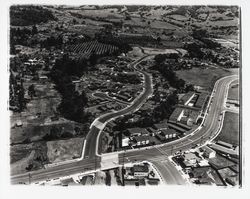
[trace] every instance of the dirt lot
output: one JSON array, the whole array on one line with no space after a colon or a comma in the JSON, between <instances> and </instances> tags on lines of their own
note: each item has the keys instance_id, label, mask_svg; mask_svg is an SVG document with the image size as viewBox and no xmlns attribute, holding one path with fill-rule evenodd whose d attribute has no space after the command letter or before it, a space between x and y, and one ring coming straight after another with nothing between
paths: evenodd
<instances>
[{"instance_id":1,"label":"dirt lot","mask_svg":"<svg viewBox=\"0 0 250 199\"><path fill-rule=\"evenodd\" d=\"M203 87L207 89L212 90L215 82L222 77L229 75L232 73L224 69L210 67L205 69L199 68L193 68L189 70L184 70L176 71L177 76L182 79L189 83Z\"/></svg>"},{"instance_id":2,"label":"dirt lot","mask_svg":"<svg viewBox=\"0 0 250 199\"><path fill-rule=\"evenodd\" d=\"M83 138L73 138L71 139L65 140L51 141L47 142L47 146L48 150L47 153L48 159L50 163L60 162L61 161L68 160L80 157L81 155L82 148L83 144Z\"/></svg>"},{"instance_id":3,"label":"dirt lot","mask_svg":"<svg viewBox=\"0 0 250 199\"><path fill-rule=\"evenodd\" d=\"M224 121L223 125L224 124L221 132L216 139L217 140L221 140L230 143L234 145L239 145L239 115L235 113L227 112L226 111Z\"/></svg>"},{"instance_id":4,"label":"dirt lot","mask_svg":"<svg viewBox=\"0 0 250 199\"><path fill-rule=\"evenodd\" d=\"M48 162L47 153L47 147L45 142L37 142L39 143L24 144L11 146L10 149L10 153L11 173L14 174L23 173L28 171L29 170L33 170L37 169L42 168L44 164Z\"/></svg>"},{"instance_id":5,"label":"dirt lot","mask_svg":"<svg viewBox=\"0 0 250 199\"><path fill-rule=\"evenodd\" d=\"M228 99L237 100L239 100L239 82L240 81L236 80L230 84L228 95Z\"/></svg>"}]
</instances>

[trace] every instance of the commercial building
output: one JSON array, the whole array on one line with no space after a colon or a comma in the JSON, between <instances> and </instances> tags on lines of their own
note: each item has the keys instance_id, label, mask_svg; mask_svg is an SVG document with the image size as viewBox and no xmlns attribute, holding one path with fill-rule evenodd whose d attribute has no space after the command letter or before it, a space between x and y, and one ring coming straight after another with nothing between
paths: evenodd
<instances>
[{"instance_id":1,"label":"commercial building","mask_svg":"<svg viewBox=\"0 0 250 199\"><path fill-rule=\"evenodd\" d=\"M167 139L169 139L177 137L177 135L178 135L180 134L175 131L176 130L170 129L164 129L162 130L161 131L161 135L162 135Z\"/></svg>"},{"instance_id":2,"label":"commercial building","mask_svg":"<svg viewBox=\"0 0 250 199\"><path fill-rule=\"evenodd\" d=\"M154 126L153 127L157 130L168 129L168 124L166 123L157 123L159 124L154 124Z\"/></svg>"},{"instance_id":3,"label":"commercial building","mask_svg":"<svg viewBox=\"0 0 250 199\"><path fill-rule=\"evenodd\" d=\"M201 109L203 108L208 97L207 93L201 92L203 93L200 93L198 98L194 106Z\"/></svg>"},{"instance_id":4,"label":"commercial building","mask_svg":"<svg viewBox=\"0 0 250 199\"><path fill-rule=\"evenodd\" d=\"M201 149L203 152L203 156L206 158L214 158L216 156L216 152L212 149L207 146L202 147Z\"/></svg>"},{"instance_id":5,"label":"commercial building","mask_svg":"<svg viewBox=\"0 0 250 199\"><path fill-rule=\"evenodd\" d=\"M227 148L232 149L233 147L233 145L225 142L224 141L220 141L220 140L215 143L217 144Z\"/></svg>"},{"instance_id":6,"label":"commercial building","mask_svg":"<svg viewBox=\"0 0 250 199\"><path fill-rule=\"evenodd\" d=\"M137 127L128 129L127 130L131 137L132 136L147 136L151 133L149 132L144 128L140 128Z\"/></svg>"},{"instance_id":7,"label":"commercial building","mask_svg":"<svg viewBox=\"0 0 250 199\"><path fill-rule=\"evenodd\" d=\"M133 140L135 144L132 146L141 146L151 144L155 144L156 138L151 136L137 136L133 138Z\"/></svg>"},{"instance_id":8,"label":"commercial building","mask_svg":"<svg viewBox=\"0 0 250 199\"><path fill-rule=\"evenodd\" d=\"M192 167L196 166L199 161L200 163L201 158L197 156L193 153L187 153L186 155L185 153L183 164L184 162L185 167Z\"/></svg>"},{"instance_id":9,"label":"commercial building","mask_svg":"<svg viewBox=\"0 0 250 199\"><path fill-rule=\"evenodd\" d=\"M135 177L147 177L149 172L149 169L147 164L144 164L140 165L134 165L134 167L132 169L134 176Z\"/></svg>"},{"instance_id":10,"label":"commercial building","mask_svg":"<svg viewBox=\"0 0 250 199\"><path fill-rule=\"evenodd\" d=\"M184 105L188 105L188 104L192 99L195 95L195 93L193 92L189 92L183 96L180 100L180 104Z\"/></svg>"}]
</instances>

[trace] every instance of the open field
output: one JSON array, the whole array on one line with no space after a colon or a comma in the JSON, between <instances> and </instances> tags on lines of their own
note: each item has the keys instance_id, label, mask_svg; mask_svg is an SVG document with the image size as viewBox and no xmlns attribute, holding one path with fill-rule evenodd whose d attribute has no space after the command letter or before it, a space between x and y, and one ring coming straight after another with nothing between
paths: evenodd
<instances>
[{"instance_id":1,"label":"open field","mask_svg":"<svg viewBox=\"0 0 250 199\"><path fill-rule=\"evenodd\" d=\"M235 113L227 112L226 111L223 126L223 127L220 133L216 139L217 140L221 140L230 143L234 145L239 145L239 115Z\"/></svg>"},{"instance_id":2,"label":"open field","mask_svg":"<svg viewBox=\"0 0 250 199\"><path fill-rule=\"evenodd\" d=\"M228 94L228 99L237 100L239 100L239 81L237 80L233 82L230 84L230 86Z\"/></svg>"},{"instance_id":3,"label":"open field","mask_svg":"<svg viewBox=\"0 0 250 199\"><path fill-rule=\"evenodd\" d=\"M25 127L17 127L13 129L11 129L11 134L10 141L11 139L11 144L15 144L26 143L41 141L45 140L46 142L46 135L52 134L59 133L67 135L67 137L74 137L76 133L76 129L83 129L82 125L75 122L70 121L66 121L66 122L56 124L44 125L32 125Z\"/></svg>"},{"instance_id":4,"label":"open field","mask_svg":"<svg viewBox=\"0 0 250 199\"><path fill-rule=\"evenodd\" d=\"M209 68L204 69L200 68L193 68L189 70L182 70L176 71L177 76L182 79L189 83L203 87L206 89L212 90L215 82L222 77L230 75L232 73L225 69L209 67Z\"/></svg>"},{"instance_id":5,"label":"open field","mask_svg":"<svg viewBox=\"0 0 250 199\"><path fill-rule=\"evenodd\" d=\"M10 148L10 152L11 172L12 173L14 174L27 172L29 170L33 170L41 168L46 162L47 164L47 147L45 143L46 142L37 142L39 143L24 144L11 146Z\"/></svg>"},{"instance_id":6,"label":"open field","mask_svg":"<svg viewBox=\"0 0 250 199\"><path fill-rule=\"evenodd\" d=\"M52 163L60 162L61 161L70 160L75 158L79 158L81 155L81 153L83 145L83 138L74 138L66 140L51 141L47 142L47 146L48 150L47 154L49 162Z\"/></svg>"}]
</instances>

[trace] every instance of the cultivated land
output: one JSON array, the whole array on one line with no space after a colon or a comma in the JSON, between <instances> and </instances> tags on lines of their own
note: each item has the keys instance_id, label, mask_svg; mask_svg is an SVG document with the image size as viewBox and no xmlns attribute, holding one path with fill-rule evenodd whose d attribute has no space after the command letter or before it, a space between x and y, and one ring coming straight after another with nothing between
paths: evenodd
<instances>
[{"instance_id":1,"label":"cultivated land","mask_svg":"<svg viewBox=\"0 0 250 199\"><path fill-rule=\"evenodd\" d=\"M145 169L144 173L139 174L133 169L126 171L117 168L125 162L153 160L168 184L185 184L184 176L176 170L170 161L160 161L170 155L177 153L184 155L184 151L194 148L209 140L219 129L221 118L221 112L224 108L223 100L229 81L237 79L236 71L239 67L239 9L234 6L223 7L217 6L76 6L27 6L12 6L10 10L11 25L10 32L10 76L11 144L11 169L12 181L17 183L56 179L62 176L98 169L104 170L79 178L81 184L102 184L111 185L115 180L120 185L130 184L141 185L159 183L150 170L147 174L147 166L141 165L140 169ZM203 173L209 173L219 182L215 171L201 168L194 171L194 175L201 173L203 179L214 178ZM63 186L79 183L74 175L62 182ZM229 88L229 97L236 97L237 87ZM226 112L224 131L228 131L228 123L232 122ZM224 186L230 172L222 172ZM87 142L83 153L83 140ZM136 175L144 175L145 179L141 179ZM213 95L212 103L208 100ZM126 173L127 180L122 177Z\"/></svg>"},{"instance_id":2,"label":"cultivated land","mask_svg":"<svg viewBox=\"0 0 250 199\"><path fill-rule=\"evenodd\" d=\"M239 114L228 112L227 113L226 111L224 120L223 125L223 127L220 133L216 139L217 140L221 140L228 143L238 146L239 144L239 135L240 137L239 128Z\"/></svg>"}]
</instances>

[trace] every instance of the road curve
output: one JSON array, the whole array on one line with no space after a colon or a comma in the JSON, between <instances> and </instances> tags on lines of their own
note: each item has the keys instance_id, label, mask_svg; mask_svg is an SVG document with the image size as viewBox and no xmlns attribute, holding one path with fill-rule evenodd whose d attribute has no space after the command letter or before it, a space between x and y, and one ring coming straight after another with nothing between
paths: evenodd
<instances>
[{"instance_id":1,"label":"road curve","mask_svg":"<svg viewBox=\"0 0 250 199\"><path fill-rule=\"evenodd\" d=\"M217 81L214 88L214 96L213 103L211 104L209 113L206 118L203 128L183 139L178 140L168 143L163 146L156 146L150 149L141 149L134 151L126 151L119 155L119 164L130 162L147 160L149 161L162 159L166 159L170 154L181 150L184 151L190 149L193 145L198 144L211 139L211 137L217 134L220 127L220 121L218 119L224 107L225 97L227 93L227 85L233 80L237 79L238 77L234 75L225 77ZM84 172L87 170L94 170L100 168L100 164L101 158L96 156L95 155L95 148L97 139L93 139L92 144L93 144L91 150L88 151L89 157L88 159L84 159L77 162L68 163L66 164L48 168L23 174L11 176L11 181L14 185L20 182L35 182L48 179L52 179L57 177L69 175ZM98 135L99 129L95 128L97 129L93 129L94 135ZM102 121L107 121L110 116L106 116ZM137 105L133 106L136 108L141 105L136 103ZM128 112L134 110L129 108ZM162 152L159 151L164 151L164 155ZM112 115L116 117L116 114ZM126 110L124 113L126 114Z\"/></svg>"},{"instance_id":2,"label":"road curve","mask_svg":"<svg viewBox=\"0 0 250 199\"><path fill-rule=\"evenodd\" d=\"M144 74L144 89L142 93L131 103L131 105L121 110L114 112L109 113L99 117L98 122L105 124L109 121L120 116L128 114L133 112L139 108L147 99L153 92L151 75L145 72L138 71ZM96 155L98 145L98 141L100 133L101 133L102 129L97 128L95 125L92 125L90 130L87 136L86 137L86 143L84 155L85 158L94 158ZM150 57L148 56L144 56L131 64L131 67L134 67L136 70L136 65L138 64L146 58Z\"/></svg>"}]
</instances>

